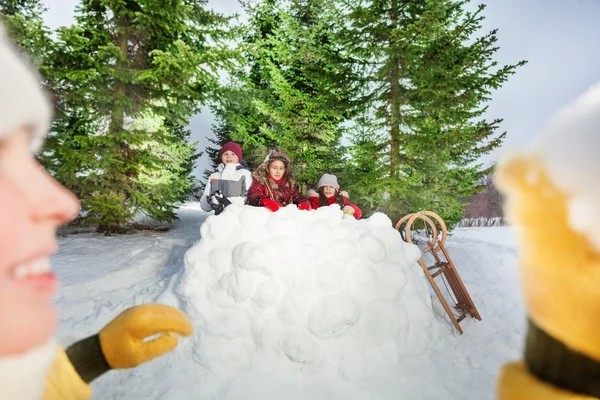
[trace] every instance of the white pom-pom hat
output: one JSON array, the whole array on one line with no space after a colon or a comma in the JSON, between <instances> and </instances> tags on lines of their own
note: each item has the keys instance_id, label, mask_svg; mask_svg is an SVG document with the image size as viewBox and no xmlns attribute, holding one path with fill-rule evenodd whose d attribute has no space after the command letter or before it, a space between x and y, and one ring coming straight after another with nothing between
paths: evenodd
<instances>
[{"instance_id":1,"label":"white pom-pom hat","mask_svg":"<svg viewBox=\"0 0 600 400\"><path fill-rule=\"evenodd\" d=\"M20 128L27 128L32 132L31 145L32 152L36 152L40 150L52 117L52 111L48 97L40 85L41 79L39 75L23 55L18 54L15 47L10 40L6 30L0 21L0 139L14 133Z\"/></svg>"}]
</instances>

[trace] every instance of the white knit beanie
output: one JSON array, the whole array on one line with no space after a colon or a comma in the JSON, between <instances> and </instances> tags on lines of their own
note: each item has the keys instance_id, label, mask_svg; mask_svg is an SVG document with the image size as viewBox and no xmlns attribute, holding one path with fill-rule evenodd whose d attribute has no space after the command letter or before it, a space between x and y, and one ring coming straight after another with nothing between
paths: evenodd
<instances>
[{"instance_id":1,"label":"white knit beanie","mask_svg":"<svg viewBox=\"0 0 600 400\"><path fill-rule=\"evenodd\" d=\"M40 86L41 78L29 62L19 55L10 40L6 30L0 21L0 138L15 132L18 128L27 127L31 129L32 135L32 151L36 152L40 150L52 117L52 112L49 100L47 96Z\"/></svg>"},{"instance_id":2,"label":"white knit beanie","mask_svg":"<svg viewBox=\"0 0 600 400\"><path fill-rule=\"evenodd\" d=\"M318 188L320 188L324 186L329 186L334 188L339 191L339 186L336 175L326 174L324 174L320 179L318 183Z\"/></svg>"}]
</instances>

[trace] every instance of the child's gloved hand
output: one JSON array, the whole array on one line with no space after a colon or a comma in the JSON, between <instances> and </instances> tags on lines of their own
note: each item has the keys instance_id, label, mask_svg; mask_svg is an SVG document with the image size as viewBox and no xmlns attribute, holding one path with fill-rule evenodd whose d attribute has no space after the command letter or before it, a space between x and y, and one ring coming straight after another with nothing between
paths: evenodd
<instances>
[{"instance_id":1,"label":"child's gloved hand","mask_svg":"<svg viewBox=\"0 0 600 400\"><path fill-rule=\"evenodd\" d=\"M533 321L540 327L573 349L600 360L600 342L598 334L600 321L597 317L600 310L600 291L597 286L600 281L600 252L593 247L586 237L572 229L567 211L568 197L551 184L540 161L515 157L500 168L497 182L507 197L506 211L512 223L520 228L517 232L520 246L520 272L524 288L526 305ZM564 295L550 299L552 293Z\"/></svg>"},{"instance_id":2,"label":"child's gloved hand","mask_svg":"<svg viewBox=\"0 0 600 400\"><path fill-rule=\"evenodd\" d=\"M278 203L273 200L269 198L263 198L261 202L262 206L272 211L272 212L276 212L280 207Z\"/></svg>"},{"instance_id":3,"label":"child's gloved hand","mask_svg":"<svg viewBox=\"0 0 600 400\"><path fill-rule=\"evenodd\" d=\"M347 215L354 216L355 211L353 207L349 206L344 206L342 210L346 216Z\"/></svg>"},{"instance_id":4,"label":"child's gloved hand","mask_svg":"<svg viewBox=\"0 0 600 400\"><path fill-rule=\"evenodd\" d=\"M298 204L297 208L300 210L311 210L311 207L309 203L307 202L303 202L299 204Z\"/></svg>"},{"instance_id":5,"label":"child's gloved hand","mask_svg":"<svg viewBox=\"0 0 600 400\"><path fill-rule=\"evenodd\" d=\"M70 346L66 350L67 357L74 369L84 382L89 383L111 369L131 368L164 354L176 347L178 342L177 335L189 336L192 332L192 325L187 316L178 310L164 305L154 304L149 304L129 308L114 319L97 334L79 341Z\"/></svg>"},{"instance_id":6,"label":"child's gloved hand","mask_svg":"<svg viewBox=\"0 0 600 400\"><path fill-rule=\"evenodd\" d=\"M100 331L99 336L100 345L106 361L112 369L131 368L160 356L174 349L178 343L178 335L188 336L192 335L192 323L184 313L174 308L165 305L155 304L147 304L129 308L114 319Z\"/></svg>"},{"instance_id":7,"label":"child's gloved hand","mask_svg":"<svg viewBox=\"0 0 600 400\"><path fill-rule=\"evenodd\" d=\"M220 200L223 196L221 192L219 191L214 191L208 195L208 200L209 204L214 207L220 203Z\"/></svg>"},{"instance_id":8,"label":"child's gloved hand","mask_svg":"<svg viewBox=\"0 0 600 400\"><path fill-rule=\"evenodd\" d=\"M500 399L533 398L550 398L552 385L578 393L595 394L589 398L595 398L600 395L595 364L600 361L600 318L600 291L597 286L600 281L600 251L593 246L587 237L576 231L572 227L568 212L568 194L560 191L550 180L541 161L537 158L520 156L512 158L499 169L496 182L507 197L506 210L512 224L518 228L520 274L530 323L525 352L526 367L520 364L512 364L505 367L500 382ZM526 372L549 383L545 392L534 392L535 384L529 383L530 389L523 385ZM529 382L534 382L534 378L529 377ZM538 393L535 397L529 393ZM524 393L518 396L514 393Z\"/></svg>"},{"instance_id":9,"label":"child's gloved hand","mask_svg":"<svg viewBox=\"0 0 600 400\"><path fill-rule=\"evenodd\" d=\"M209 195L208 200L211 207L215 212L215 215L218 215L223 212L225 208L231 204L230 200L225 197L221 191L215 191Z\"/></svg>"}]
</instances>

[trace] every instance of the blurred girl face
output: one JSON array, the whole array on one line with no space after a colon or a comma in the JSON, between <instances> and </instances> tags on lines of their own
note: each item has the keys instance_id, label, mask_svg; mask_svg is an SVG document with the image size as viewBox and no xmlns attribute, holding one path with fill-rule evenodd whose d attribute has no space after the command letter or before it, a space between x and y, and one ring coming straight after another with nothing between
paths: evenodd
<instances>
[{"instance_id":1,"label":"blurred girl face","mask_svg":"<svg viewBox=\"0 0 600 400\"><path fill-rule=\"evenodd\" d=\"M324 186L324 188L323 192L326 197L329 198L335 195L336 194L336 190L334 187L328 186Z\"/></svg>"},{"instance_id":2,"label":"blurred girl face","mask_svg":"<svg viewBox=\"0 0 600 400\"><path fill-rule=\"evenodd\" d=\"M57 313L50 300L58 285L56 275L51 271L49 258L57 249L56 232L57 228L73 219L78 214L79 204L76 198L49 175L32 156L30 150L30 133L24 129L0 139L0 356L19 354L47 342L53 335L57 322Z\"/></svg>"},{"instance_id":3,"label":"blurred girl face","mask_svg":"<svg viewBox=\"0 0 600 400\"><path fill-rule=\"evenodd\" d=\"M285 166L283 162L279 160L275 160L271 162L270 162L268 166L268 172L271 178L272 178L277 181L279 181L284 176L285 172Z\"/></svg>"}]
</instances>

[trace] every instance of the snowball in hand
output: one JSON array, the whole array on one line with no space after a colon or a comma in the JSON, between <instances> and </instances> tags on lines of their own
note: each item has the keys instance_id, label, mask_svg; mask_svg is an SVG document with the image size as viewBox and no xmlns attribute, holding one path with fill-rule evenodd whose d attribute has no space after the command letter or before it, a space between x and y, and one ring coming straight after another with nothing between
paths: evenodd
<instances>
[{"instance_id":1,"label":"snowball in hand","mask_svg":"<svg viewBox=\"0 0 600 400\"><path fill-rule=\"evenodd\" d=\"M544 164L545 170L551 182L568 197L568 210L571 228L587 237L594 246L600 251L600 230L598 226L600 220L600 83L597 83L582 96L559 111L533 142L532 153L540 157Z\"/></svg>"},{"instance_id":2,"label":"snowball in hand","mask_svg":"<svg viewBox=\"0 0 600 400\"><path fill-rule=\"evenodd\" d=\"M418 248L403 241L387 216L378 213L365 220L344 219L338 206L324 207L308 212L299 210L292 205L273 213L263 208L231 205L219 216L210 216L202 226L201 240L187 252L185 259L186 270L179 288L187 300L187 308L196 325L195 358L213 371L255 370L260 373L272 370L307 373L312 372L336 374L353 381L359 381L386 370L397 363L405 356L420 352L433 343L437 330L426 280L417 260L421 256Z\"/></svg>"}]
</instances>

